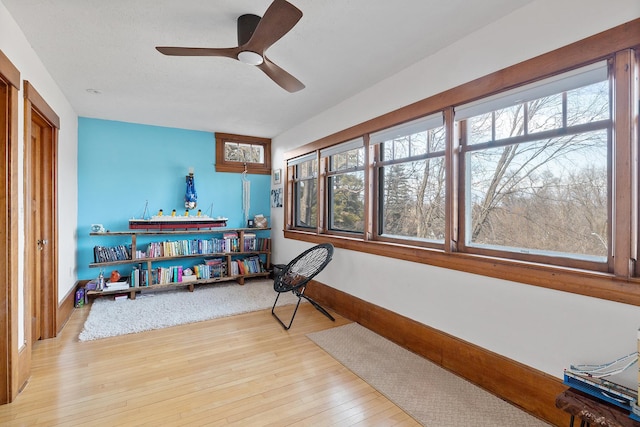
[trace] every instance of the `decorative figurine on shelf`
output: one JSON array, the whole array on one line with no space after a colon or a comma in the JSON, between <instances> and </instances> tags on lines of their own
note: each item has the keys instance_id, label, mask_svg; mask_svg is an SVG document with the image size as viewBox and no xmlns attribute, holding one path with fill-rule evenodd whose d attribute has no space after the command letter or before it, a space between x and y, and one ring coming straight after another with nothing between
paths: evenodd
<instances>
[{"instance_id":1,"label":"decorative figurine on shelf","mask_svg":"<svg viewBox=\"0 0 640 427\"><path fill-rule=\"evenodd\" d=\"M103 225L101 224L92 224L91 227L91 232L105 232L105 229Z\"/></svg>"},{"instance_id":2,"label":"decorative figurine on shelf","mask_svg":"<svg viewBox=\"0 0 640 427\"><path fill-rule=\"evenodd\" d=\"M193 168L189 168L189 175L186 176L186 182L185 205L185 209L194 209L197 205L197 194L195 189L194 176L194 172Z\"/></svg>"},{"instance_id":3,"label":"decorative figurine on shelf","mask_svg":"<svg viewBox=\"0 0 640 427\"><path fill-rule=\"evenodd\" d=\"M102 291L104 290L105 282L103 271L101 268L97 279L96 290Z\"/></svg>"},{"instance_id":4,"label":"decorative figurine on shelf","mask_svg":"<svg viewBox=\"0 0 640 427\"><path fill-rule=\"evenodd\" d=\"M110 282L112 283L117 282L120 280L121 276L119 272L120 271L114 270L111 273L110 278Z\"/></svg>"}]
</instances>

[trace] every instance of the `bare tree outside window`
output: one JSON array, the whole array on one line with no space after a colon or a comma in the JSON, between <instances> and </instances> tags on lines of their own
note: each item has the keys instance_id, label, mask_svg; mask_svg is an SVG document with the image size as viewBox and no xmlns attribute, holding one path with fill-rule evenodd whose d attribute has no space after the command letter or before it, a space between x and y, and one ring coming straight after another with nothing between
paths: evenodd
<instances>
[{"instance_id":1,"label":"bare tree outside window","mask_svg":"<svg viewBox=\"0 0 640 427\"><path fill-rule=\"evenodd\" d=\"M444 160L445 138L444 126L415 133L391 140L383 142L380 149L381 165L379 175L381 200L380 213L380 234L385 236L421 239L443 242L445 226L445 164Z\"/></svg>"},{"instance_id":2,"label":"bare tree outside window","mask_svg":"<svg viewBox=\"0 0 640 427\"><path fill-rule=\"evenodd\" d=\"M601 82L496 110L467 119L463 136L465 157L467 244L505 249L526 253L559 253L602 260L608 255L609 193L609 152L611 131L609 85L607 80Z\"/></svg>"},{"instance_id":3,"label":"bare tree outside window","mask_svg":"<svg viewBox=\"0 0 640 427\"><path fill-rule=\"evenodd\" d=\"M225 142L225 160L230 161L246 163L264 163L264 148L262 145L252 144L247 144L232 142Z\"/></svg>"},{"instance_id":4,"label":"bare tree outside window","mask_svg":"<svg viewBox=\"0 0 640 427\"><path fill-rule=\"evenodd\" d=\"M313 159L301 163L295 166L294 180L295 184L295 223L297 227L312 228L316 228L318 219L317 204L317 185L318 175L317 160Z\"/></svg>"},{"instance_id":5,"label":"bare tree outside window","mask_svg":"<svg viewBox=\"0 0 640 427\"><path fill-rule=\"evenodd\" d=\"M329 156L329 174L328 178L329 204L329 228L336 231L355 232L364 232L364 147L359 147Z\"/></svg>"}]
</instances>

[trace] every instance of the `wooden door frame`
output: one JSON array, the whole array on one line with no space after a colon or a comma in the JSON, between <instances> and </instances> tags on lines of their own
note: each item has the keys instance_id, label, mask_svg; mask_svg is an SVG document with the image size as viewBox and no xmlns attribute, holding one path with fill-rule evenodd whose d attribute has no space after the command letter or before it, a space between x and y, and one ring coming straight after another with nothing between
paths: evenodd
<instances>
[{"instance_id":1,"label":"wooden door frame","mask_svg":"<svg viewBox=\"0 0 640 427\"><path fill-rule=\"evenodd\" d=\"M5 162L0 166L4 182L0 196L0 266L0 328L1 332L0 337L0 405L14 401L22 384L18 383L18 329L19 325L18 314L19 310L18 303L18 241L19 237L18 224L18 95L20 88L20 73L0 49L0 80L7 88L7 94L0 102L0 144Z\"/></svg>"},{"instance_id":2,"label":"wooden door frame","mask_svg":"<svg viewBox=\"0 0 640 427\"><path fill-rule=\"evenodd\" d=\"M51 225L51 235L47 236L51 243L51 281L43 289L42 299L43 301L42 308L43 322L41 330L43 339L55 337L57 333L58 283L58 232L57 209L57 159L58 131L60 127L60 120L58 116L29 82L24 80L24 137L25 145L24 177L28 176L26 169L31 155L32 121L33 114L37 114L41 118L51 127L50 139L51 147L51 159L52 175L50 185L51 196L50 209L53 214ZM39 236L33 236L32 231L33 227L31 215L31 202L27 195L27 182L25 182L25 308L25 335L28 344L31 338L31 315L29 290L34 279L31 270L34 262L33 243ZM30 355L26 358L30 359Z\"/></svg>"}]
</instances>

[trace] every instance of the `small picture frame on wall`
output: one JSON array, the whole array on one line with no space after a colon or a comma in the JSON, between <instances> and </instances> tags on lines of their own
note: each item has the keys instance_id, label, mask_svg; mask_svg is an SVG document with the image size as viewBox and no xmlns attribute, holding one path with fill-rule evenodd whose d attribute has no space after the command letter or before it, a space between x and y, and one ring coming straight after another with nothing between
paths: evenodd
<instances>
[{"instance_id":1,"label":"small picture frame on wall","mask_svg":"<svg viewBox=\"0 0 640 427\"><path fill-rule=\"evenodd\" d=\"M282 170L280 169L276 169L274 170L273 171L273 183L276 184L280 184L281 182L281 174Z\"/></svg>"},{"instance_id":2,"label":"small picture frame on wall","mask_svg":"<svg viewBox=\"0 0 640 427\"><path fill-rule=\"evenodd\" d=\"M283 207L282 191L282 187L280 187L271 190L271 207L274 208L279 208Z\"/></svg>"}]
</instances>

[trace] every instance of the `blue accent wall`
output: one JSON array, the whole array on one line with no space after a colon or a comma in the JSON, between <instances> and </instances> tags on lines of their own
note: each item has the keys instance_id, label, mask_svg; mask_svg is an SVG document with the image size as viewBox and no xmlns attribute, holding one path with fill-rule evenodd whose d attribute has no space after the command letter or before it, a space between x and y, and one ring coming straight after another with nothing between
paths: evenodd
<instances>
[{"instance_id":1,"label":"blue accent wall","mask_svg":"<svg viewBox=\"0 0 640 427\"><path fill-rule=\"evenodd\" d=\"M215 171L215 137L213 133L79 117L78 122L78 183L77 276L79 280L95 278L100 270L87 267L93 260L93 247L97 245L111 246L130 243L130 238L89 236L91 224L102 224L109 231L128 231L128 219L141 218L148 200L148 215L155 215L160 208L168 215L175 208L178 214L184 214L185 179L190 167L194 167L195 185L198 197L197 209L201 209L204 214L229 218L228 227L246 227L242 207L242 176L238 173L221 173ZM270 175L247 174L251 183L250 218L257 214L270 215Z\"/></svg>"}]
</instances>

